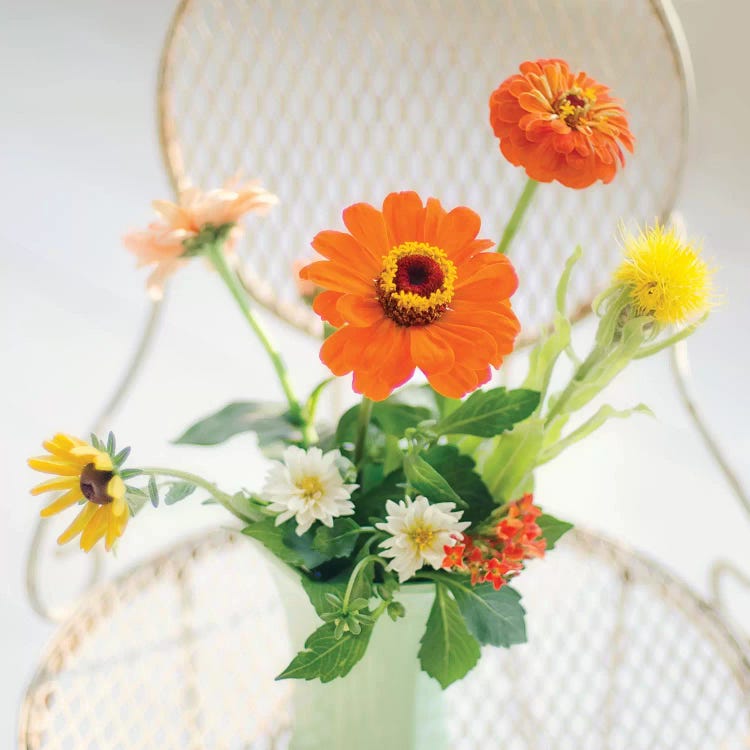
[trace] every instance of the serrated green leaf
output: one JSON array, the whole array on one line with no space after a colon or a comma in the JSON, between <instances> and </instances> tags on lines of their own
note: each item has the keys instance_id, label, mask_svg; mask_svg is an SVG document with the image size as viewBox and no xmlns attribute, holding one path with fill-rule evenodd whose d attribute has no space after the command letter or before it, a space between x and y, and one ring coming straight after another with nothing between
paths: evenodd
<instances>
[{"instance_id":1,"label":"serrated green leaf","mask_svg":"<svg viewBox=\"0 0 750 750\"><path fill-rule=\"evenodd\" d=\"M145 505L149 500L148 493L138 488L131 487L127 487L125 498L131 516L135 516Z\"/></svg>"},{"instance_id":2,"label":"serrated green leaf","mask_svg":"<svg viewBox=\"0 0 750 750\"><path fill-rule=\"evenodd\" d=\"M292 678L309 680L318 679L324 683L347 675L355 665L365 654L373 627L373 624L362 624L361 631L357 636L342 630L336 638L336 626L332 623L326 623L319 628L305 641L305 649L297 654L289 665L276 679L279 680Z\"/></svg>"},{"instance_id":3,"label":"serrated green leaf","mask_svg":"<svg viewBox=\"0 0 750 750\"><path fill-rule=\"evenodd\" d=\"M457 447L450 445L434 445L423 454L423 459L439 472L455 492L467 505L461 520L477 523L486 519L495 507L495 501L482 479L475 471L475 462L470 456L460 453Z\"/></svg>"},{"instance_id":4,"label":"serrated green leaf","mask_svg":"<svg viewBox=\"0 0 750 750\"><path fill-rule=\"evenodd\" d=\"M542 419L534 418L525 421L515 426L511 432L496 438L481 467L481 475L494 498L509 501L516 499L520 488L535 468L542 447L544 426Z\"/></svg>"},{"instance_id":5,"label":"serrated green leaf","mask_svg":"<svg viewBox=\"0 0 750 750\"><path fill-rule=\"evenodd\" d=\"M432 413L428 408L388 400L374 403L372 408L371 423L387 435L401 438L408 427L415 427L424 420L432 417ZM355 405L342 415L337 426L336 435L337 443L353 443L356 439L357 425L360 405Z\"/></svg>"},{"instance_id":6,"label":"serrated green leaf","mask_svg":"<svg viewBox=\"0 0 750 750\"><path fill-rule=\"evenodd\" d=\"M178 444L215 445L223 442L237 434L245 432L255 432L258 437L258 442L261 447L280 442L295 442L301 440L301 433L298 426L294 424L284 406L259 402L235 402L227 405L217 412L202 419L195 423L174 442Z\"/></svg>"},{"instance_id":7,"label":"serrated green leaf","mask_svg":"<svg viewBox=\"0 0 750 750\"><path fill-rule=\"evenodd\" d=\"M557 542L563 535L573 528L573 524L559 519L549 514L543 514L537 519L537 523L542 530L542 534L546 542L546 550L553 550Z\"/></svg>"},{"instance_id":8,"label":"serrated green leaf","mask_svg":"<svg viewBox=\"0 0 750 750\"><path fill-rule=\"evenodd\" d=\"M315 530L312 547L327 559L349 556L353 550L359 537L360 526L349 517L336 518L332 527L321 525Z\"/></svg>"},{"instance_id":9,"label":"serrated green leaf","mask_svg":"<svg viewBox=\"0 0 750 750\"><path fill-rule=\"evenodd\" d=\"M468 629L456 602L449 593L447 588L440 583L436 583L436 596L429 615L425 632L420 642L418 657L423 670L438 681L443 689L463 677L478 663L480 655L480 645Z\"/></svg>"},{"instance_id":10,"label":"serrated green leaf","mask_svg":"<svg viewBox=\"0 0 750 750\"><path fill-rule=\"evenodd\" d=\"M325 562L326 557L312 548L313 532L309 531L300 537L296 533L296 523L293 519L277 526L273 517L266 517L243 528L242 533L255 539L261 543L281 560L291 565L311 569Z\"/></svg>"},{"instance_id":11,"label":"serrated green leaf","mask_svg":"<svg viewBox=\"0 0 750 750\"><path fill-rule=\"evenodd\" d=\"M425 496L431 503L442 502L454 502L458 508L466 509L468 505L452 488L442 475L422 457L414 454L410 454L404 457L404 471L408 481L418 493Z\"/></svg>"},{"instance_id":12,"label":"serrated green leaf","mask_svg":"<svg viewBox=\"0 0 750 750\"><path fill-rule=\"evenodd\" d=\"M196 490L196 486L189 482L176 482L171 485L164 499L165 505L172 505L177 503L191 495Z\"/></svg>"},{"instance_id":13,"label":"serrated green leaf","mask_svg":"<svg viewBox=\"0 0 750 750\"><path fill-rule=\"evenodd\" d=\"M513 425L524 420L533 413L539 402L539 393L526 389L507 390L501 387L485 391L476 391L454 411L440 421L434 429L436 433L443 435L455 434L472 435L480 437L493 437L511 429Z\"/></svg>"},{"instance_id":14,"label":"serrated green leaf","mask_svg":"<svg viewBox=\"0 0 750 750\"><path fill-rule=\"evenodd\" d=\"M160 501L158 487L154 476L153 475L149 477L148 486L148 491L151 503L155 508L158 507Z\"/></svg>"},{"instance_id":15,"label":"serrated green leaf","mask_svg":"<svg viewBox=\"0 0 750 750\"><path fill-rule=\"evenodd\" d=\"M526 642L525 613L519 593L507 585L497 590L489 583L485 583L472 586L468 580L464 583L455 578L447 578L446 583L453 595L469 631L481 644L505 647Z\"/></svg>"},{"instance_id":16,"label":"serrated green leaf","mask_svg":"<svg viewBox=\"0 0 750 750\"><path fill-rule=\"evenodd\" d=\"M343 601L347 584L347 580L337 581L317 581L313 580L304 574L301 578L302 586L317 614L322 617L324 615L340 608L340 602L338 605L329 599L333 596L338 598L339 602Z\"/></svg>"}]
</instances>

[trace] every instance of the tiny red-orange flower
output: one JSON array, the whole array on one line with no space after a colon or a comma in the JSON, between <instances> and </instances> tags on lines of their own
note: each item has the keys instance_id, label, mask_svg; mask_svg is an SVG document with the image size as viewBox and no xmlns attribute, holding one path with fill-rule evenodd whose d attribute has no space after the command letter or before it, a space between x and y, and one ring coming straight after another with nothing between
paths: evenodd
<instances>
[{"instance_id":1,"label":"tiny red-orange flower","mask_svg":"<svg viewBox=\"0 0 750 750\"><path fill-rule=\"evenodd\" d=\"M613 98L608 87L591 78L584 72L572 73L565 61L557 59L541 59L522 63L520 73L507 78L490 96L490 120L494 133L500 140L500 150L513 165L524 167L529 177L540 182L558 181L571 188L586 188L598 180L608 183L613 179L619 166L625 165L622 147L633 153L634 138L629 128L625 112L619 101Z\"/></svg>"},{"instance_id":2,"label":"tiny red-orange flower","mask_svg":"<svg viewBox=\"0 0 750 750\"><path fill-rule=\"evenodd\" d=\"M437 392L457 399L490 380L491 366L497 368L512 349L520 327L509 300L517 287L517 276L507 256L485 251L496 243L477 237L481 218L466 206L446 211L437 199L429 198L425 205L415 192L390 193L384 200L382 211L366 203L353 204L342 213L347 232L328 230L318 233L311 246L327 260L315 261L302 269L299 276L325 289L314 300L313 309L337 330L324 342L319 356L336 376L353 373L353 390L375 401L383 400L419 368Z\"/></svg>"}]
</instances>

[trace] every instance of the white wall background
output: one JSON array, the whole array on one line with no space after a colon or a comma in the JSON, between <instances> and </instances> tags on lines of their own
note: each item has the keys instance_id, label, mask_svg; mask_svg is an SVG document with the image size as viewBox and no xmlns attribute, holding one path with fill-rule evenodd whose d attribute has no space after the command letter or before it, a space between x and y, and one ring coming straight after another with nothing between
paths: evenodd
<instances>
[{"instance_id":1,"label":"white wall background","mask_svg":"<svg viewBox=\"0 0 750 750\"><path fill-rule=\"evenodd\" d=\"M145 217L148 199L170 194L157 149L153 95L156 60L173 6L169 1L4 0L0 5L0 113L0 176L0 287L2 364L0 371L0 475L3 481L0 556L0 737L13 737L18 702L46 640L55 630L31 612L23 591L24 558L39 503L26 493L37 478L24 465L43 437L56 430L85 431L130 354L146 311L142 280L118 242L123 229ZM665 356L633 368L612 387L609 400L623 406L646 400L658 414L658 421L639 419L613 424L542 473L538 497L555 510L644 550L705 592L709 565L719 557L731 558L750 572L750 520L740 512L690 426L673 389ZM750 483L747 387L750 265L747 235L750 162L747 145L750 101L743 58L750 8L744 0L680 0L677 4L693 54L698 93L691 158L680 203L692 233L704 237L708 255L716 262L724 304L691 342L697 393L744 481ZM164 443L192 419L231 398L273 396L271 369L247 344L249 334L215 279L195 263L177 282L151 358L132 397L113 425L118 435L135 443L134 460L198 467L227 483L259 483L264 467L249 438L238 438L225 450L177 449ZM223 515L186 506L141 518L113 566L121 570L192 529L221 521ZM274 324L292 364L315 361L315 345ZM52 578L60 587L81 573L81 559L65 555L57 560ZM750 599L738 590L730 591L736 617L750 630ZM307 387L321 372L301 369ZM585 340L592 330L583 324L577 334Z\"/></svg>"}]
</instances>

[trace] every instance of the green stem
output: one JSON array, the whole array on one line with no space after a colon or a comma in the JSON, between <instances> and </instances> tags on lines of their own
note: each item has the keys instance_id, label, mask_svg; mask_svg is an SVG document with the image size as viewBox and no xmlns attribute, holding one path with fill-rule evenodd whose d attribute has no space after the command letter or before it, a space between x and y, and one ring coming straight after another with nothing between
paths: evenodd
<instances>
[{"instance_id":1,"label":"green stem","mask_svg":"<svg viewBox=\"0 0 750 750\"><path fill-rule=\"evenodd\" d=\"M221 244L211 246L207 253L212 263L237 303L250 326L268 355L275 370L288 403L291 414L304 422L303 433L305 433L305 441L312 437L311 426L303 418L301 406L290 383L289 374L280 354L275 348L268 336L254 315L249 303L247 294L237 275L227 262Z\"/></svg>"},{"instance_id":2,"label":"green stem","mask_svg":"<svg viewBox=\"0 0 750 750\"><path fill-rule=\"evenodd\" d=\"M529 177L526 183L496 249L498 253L506 254L509 246L519 229L526 211L532 200L539 183Z\"/></svg>"},{"instance_id":3,"label":"green stem","mask_svg":"<svg viewBox=\"0 0 750 750\"><path fill-rule=\"evenodd\" d=\"M554 418L558 416L562 411L567 402L573 394L580 383L585 379L589 372L599 361L602 355L602 351L600 347L595 345L586 359L577 369L566 387L550 409L545 419L545 427L551 424Z\"/></svg>"},{"instance_id":4,"label":"green stem","mask_svg":"<svg viewBox=\"0 0 750 750\"><path fill-rule=\"evenodd\" d=\"M362 570L371 562L380 564L385 571L387 564L381 559L379 555L371 554L359 561L352 571L346 589L342 605L344 612L346 612L348 607L352 592L357 578Z\"/></svg>"},{"instance_id":5,"label":"green stem","mask_svg":"<svg viewBox=\"0 0 750 750\"><path fill-rule=\"evenodd\" d=\"M200 476L189 472L161 467L148 467L140 469L143 474L156 477L160 476L176 478L193 484L205 490L220 504L233 514L245 522L247 520L232 506L232 497L222 491L214 484Z\"/></svg>"},{"instance_id":6,"label":"green stem","mask_svg":"<svg viewBox=\"0 0 750 750\"><path fill-rule=\"evenodd\" d=\"M354 462L358 467L363 457L368 427L372 415L373 403L369 398L363 397L358 414L358 420L357 433L354 456Z\"/></svg>"}]
</instances>

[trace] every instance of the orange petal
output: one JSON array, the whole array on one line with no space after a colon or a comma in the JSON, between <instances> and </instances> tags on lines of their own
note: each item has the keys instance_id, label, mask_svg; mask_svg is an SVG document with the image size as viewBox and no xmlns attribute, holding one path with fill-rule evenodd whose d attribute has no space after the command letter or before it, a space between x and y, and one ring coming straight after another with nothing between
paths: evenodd
<instances>
[{"instance_id":1,"label":"orange petal","mask_svg":"<svg viewBox=\"0 0 750 750\"><path fill-rule=\"evenodd\" d=\"M331 261L318 261L310 264L301 269L299 273L300 278L308 280L328 290L367 296L373 293L374 281L368 281L358 275L354 274L351 270Z\"/></svg>"},{"instance_id":2,"label":"orange petal","mask_svg":"<svg viewBox=\"0 0 750 750\"><path fill-rule=\"evenodd\" d=\"M344 375L352 371L362 359L363 353L366 349L371 338L372 329L344 326L326 339L320 350L320 359L337 376Z\"/></svg>"},{"instance_id":3,"label":"orange petal","mask_svg":"<svg viewBox=\"0 0 750 750\"><path fill-rule=\"evenodd\" d=\"M409 329L410 335L410 354L415 364L419 368L427 375L433 373L444 372L452 368L455 362L454 352L447 340L438 333L433 333L428 326L415 326Z\"/></svg>"},{"instance_id":4,"label":"orange petal","mask_svg":"<svg viewBox=\"0 0 750 750\"><path fill-rule=\"evenodd\" d=\"M421 199L415 191L393 192L386 197L383 203L383 214L390 236L390 244L394 246L409 241L423 241L424 209Z\"/></svg>"},{"instance_id":5,"label":"orange petal","mask_svg":"<svg viewBox=\"0 0 750 750\"><path fill-rule=\"evenodd\" d=\"M446 212L443 208L439 200L432 198L428 198L425 209L424 230L423 237L425 242L432 244L437 244L436 241L439 229L444 217L446 216Z\"/></svg>"},{"instance_id":6,"label":"orange petal","mask_svg":"<svg viewBox=\"0 0 750 750\"><path fill-rule=\"evenodd\" d=\"M381 267L381 258L375 255L370 248L362 245L348 233L331 230L326 230L318 233L313 239L311 245L321 255L328 259L355 269L358 274L365 278L371 278L377 276Z\"/></svg>"},{"instance_id":7,"label":"orange petal","mask_svg":"<svg viewBox=\"0 0 750 750\"><path fill-rule=\"evenodd\" d=\"M493 240L487 239L475 239L465 245L461 250L454 253L452 257L453 262L457 264L461 264L483 251L490 248L494 248L497 243Z\"/></svg>"},{"instance_id":8,"label":"orange petal","mask_svg":"<svg viewBox=\"0 0 750 750\"><path fill-rule=\"evenodd\" d=\"M357 203L343 210L343 220L351 235L373 255L378 260L388 253L390 247L387 228L382 213L368 203Z\"/></svg>"},{"instance_id":9,"label":"orange petal","mask_svg":"<svg viewBox=\"0 0 750 750\"><path fill-rule=\"evenodd\" d=\"M483 329L475 326L455 324L450 322L450 313L447 313L439 323L434 325L436 335L441 335L453 349L457 361L473 370L483 368L497 357L497 346L492 335Z\"/></svg>"},{"instance_id":10,"label":"orange petal","mask_svg":"<svg viewBox=\"0 0 750 750\"><path fill-rule=\"evenodd\" d=\"M472 210L466 207L457 207L452 210L443 218L437 233L435 244L442 249L452 258L457 253L463 251L467 244L476 238L481 225L480 217Z\"/></svg>"},{"instance_id":11,"label":"orange petal","mask_svg":"<svg viewBox=\"0 0 750 750\"><path fill-rule=\"evenodd\" d=\"M438 393L449 398L459 398L476 389L479 383L479 379L475 370L473 370L463 365L456 365L453 369L447 372L434 374L428 377L429 383Z\"/></svg>"},{"instance_id":12,"label":"orange petal","mask_svg":"<svg viewBox=\"0 0 750 750\"><path fill-rule=\"evenodd\" d=\"M378 300L374 298L367 299L356 295L349 295L341 296L337 304L337 309L341 316L349 323L354 326L361 327L369 327L374 325L384 318L383 308Z\"/></svg>"},{"instance_id":13,"label":"orange petal","mask_svg":"<svg viewBox=\"0 0 750 750\"><path fill-rule=\"evenodd\" d=\"M312 305L314 311L326 322L337 328L343 326L345 321L337 309L337 304L343 295L339 292L333 291L323 291L316 296Z\"/></svg>"}]
</instances>

